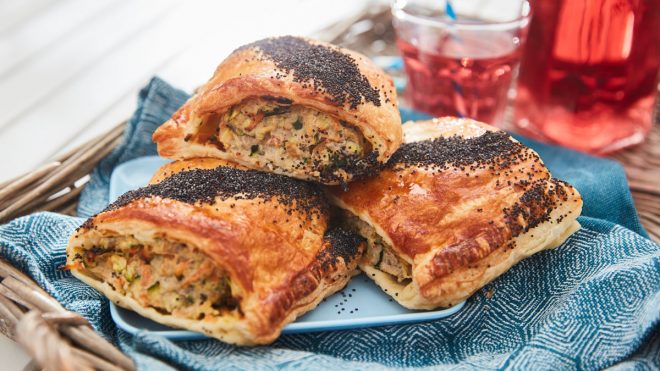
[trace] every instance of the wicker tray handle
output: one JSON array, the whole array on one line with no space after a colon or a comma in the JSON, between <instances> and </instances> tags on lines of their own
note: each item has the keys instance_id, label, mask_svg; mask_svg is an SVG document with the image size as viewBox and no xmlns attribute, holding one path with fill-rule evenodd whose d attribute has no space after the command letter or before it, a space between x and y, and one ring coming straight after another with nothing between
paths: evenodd
<instances>
[{"instance_id":1,"label":"wicker tray handle","mask_svg":"<svg viewBox=\"0 0 660 371\"><path fill-rule=\"evenodd\" d=\"M125 355L95 332L86 320L78 314L68 311L58 302L42 289L31 279L4 260L0 258L0 331L23 346L39 367L57 370L135 370L135 366L130 358Z\"/></svg>"}]
</instances>

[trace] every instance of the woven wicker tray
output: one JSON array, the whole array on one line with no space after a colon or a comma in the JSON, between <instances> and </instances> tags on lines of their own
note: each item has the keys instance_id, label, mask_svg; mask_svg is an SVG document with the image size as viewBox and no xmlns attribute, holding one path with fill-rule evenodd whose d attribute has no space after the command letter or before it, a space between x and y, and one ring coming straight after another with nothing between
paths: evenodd
<instances>
[{"instance_id":1,"label":"woven wicker tray","mask_svg":"<svg viewBox=\"0 0 660 371\"><path fill-rule=\"evenodd\" d=\"M0 258L0 332L15 340L23 346L33 359L28 369L47 367L54 370L85 369L102 369L106 370L135 369L132 361L93 331L84 318L67 311L28 277ZM0 223L38 211L53 211L74 216L80 192L85 186L94 167L120 143L126 122L122 122L106 133L55 158L50 162L31 172L0 184ZM655 241L660 241L660 131L659 118L660 109L656 106L653 130L645 143L610 156L624 166L639 215L643 225ZM396 54L391 18L387 8L375 7L318 32L315 37L359 51L369 56Z\"/></svg>"}]
</instances>

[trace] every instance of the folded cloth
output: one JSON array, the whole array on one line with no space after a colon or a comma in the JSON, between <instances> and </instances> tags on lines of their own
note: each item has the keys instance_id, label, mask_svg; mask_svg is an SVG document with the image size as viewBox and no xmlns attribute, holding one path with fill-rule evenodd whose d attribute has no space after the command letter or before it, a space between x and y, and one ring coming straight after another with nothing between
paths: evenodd
<instances>
[{"instance_id":1,"label":"folded cloth","mask_svg":"<svg viewBox=\"0 0 660 371\"><path fill-rule=\"evenodd\" d=\"M251 348L236 347L213 340L173 342L148 332L131 335L117 328L110 317L108 301L94 290L57 268L65 263L65 248L68 238L83 219L48 213L40 213L17 219L0 227L0 255L31 276L68 309L79 313L89 319L94 328L132 357L140 369L164 369L168 367L192 369L339 368L364 369L419 366L452 368L599 369L615 365L620 368L660 369L658 323L660 316L660 246L648 239L638 220L622 169L613 162L519 138L538 152L555 175L575 185L584 198L584 215L579 220L583 227L558 248L540 253L522 262L470 298L463 309L451 317L428 323L283 336L270 346ZM80 199L79 215L88 216L101 210L108 202L108 183L113 167L135 157L156 154L149 134L189 97L155 77L140 93L138 109L129 122L123 144L99 164ZM411 112L403 112L405 118L415 118Z\"/></svg>"}]
</instances>

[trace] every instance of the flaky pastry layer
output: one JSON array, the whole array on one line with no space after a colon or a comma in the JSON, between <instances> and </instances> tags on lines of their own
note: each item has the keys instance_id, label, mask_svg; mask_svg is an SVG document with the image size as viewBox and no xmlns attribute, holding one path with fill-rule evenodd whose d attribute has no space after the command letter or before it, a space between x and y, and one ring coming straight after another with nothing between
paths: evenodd
<instances>
[{"instance_id":1,"label":"flaky pastry layer","mask_svg":"<svg viewBox=\"0 0 660 371\"><path fill-rule=\"evenodd\" d=\"M154 177L150 186L125 194L104 211L85 222L71 238L67 247L67 265L74 275L97 289L118 305L131 309L148 318L167 325L201 332L229 343L244 345L267 344L277 338L285 325L316 306L323 298L342 288L355 272L364 247L362 239L356 235L330 225L329 211L323 195L315 186L282 176L237 168L221 160L198 159L164 165Z\"/></svg>"},{"instance_id":2,"label":"flaky pastry layer","mask_svg":"<svg viewBox=\"0 0 660 371\"><path fill-rule=\"evenodd\" d=\"M536 153L516 141L505 133L487 125L466 119L442 118L429 121L405 123L404 128L405 144L393 155L385 169L374 178L351 183L348 193L337 187L328 189L334 204L355 215L351 222L360 233L369 239L369 250L360 267L398 302L411 309L429 309L457 304L525 258L542 250L556 247L580 227L576 219L581 212L582 200L578 192L569 184L553 178Z\"/></svg>"}]
</instances>

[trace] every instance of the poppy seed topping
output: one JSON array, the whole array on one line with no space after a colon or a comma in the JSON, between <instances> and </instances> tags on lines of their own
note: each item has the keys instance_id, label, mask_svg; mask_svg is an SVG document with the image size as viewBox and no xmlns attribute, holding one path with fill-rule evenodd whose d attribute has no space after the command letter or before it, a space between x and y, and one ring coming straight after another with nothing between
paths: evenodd
<instances>
[{"instance_id":1,"label":"poppy seed topping","mask_svg":"<svg viewBox=\"0 0 660 371\"><path fill-rule=\"evenodd\" d=\"M352 109L365 102L370 102L377 106L381 106L380 90L371 86L367 77L362 74L354 57L343 52L337 47L314 44L305 39L291 36L278 37L263 39L241 47L237 50L253 48L259 50L264 58L273 62L280 70L293 75L293 80L301 84L305 87L313 87L315 91L329 95L332 103L339 105L349 104ZM278 78L284 76L278 74Z\"/></svg>"},{"instance_id":2,"label":"poppy seed topping","mask_svg":"<svg viewBox=\"0 0 660 371\"><path fill-rule=\"evenodd\" d=\"M161 182L127 192L106 208L103 212L115 210L127 205L135 200L156 197L174 200L190 204L213 204L217 198L225 200L230 198L239 199L250 199L261 198L268 201L275 196L279 203L287 207L289 212L298 211L305 214L309 217L327 215L329 207L323 194L315 185L280 175L267 173L254 170L244 170L223 166L212 169L194 169L182 171L172 175ZM83 224L81 228L91 228L93 216Z\"/></svg>"}]
</instances>

